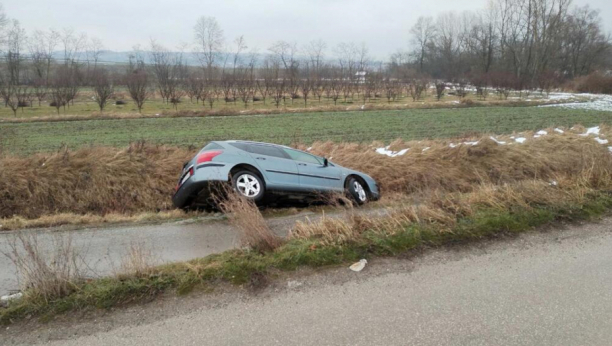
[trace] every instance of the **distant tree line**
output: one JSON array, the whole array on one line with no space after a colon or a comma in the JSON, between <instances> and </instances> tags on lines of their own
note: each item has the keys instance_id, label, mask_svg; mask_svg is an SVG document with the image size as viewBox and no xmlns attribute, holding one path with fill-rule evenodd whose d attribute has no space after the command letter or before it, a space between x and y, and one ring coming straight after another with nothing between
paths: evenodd
<instances>
[{"instance_id":1,"label":"distant tree line","mask_svg":"<svg viewBox=\"0 0 612 346\"><path fill-rule=\"evenodd\" d=\"M324 41L317 40L301 46L295 42L279 41L270 46L264 55L256 49L249 49L243 35L228 43L217 20L212 17L201 17L194 27L194 42L171 50L151 39L146 48L137 45L131 53L127 64L110 66L99 61L104 49L101 41L70 29L26 32L17 20L9 19L0 6L0 97L16 114L18 109L47 101L59 112L72 104L84 87L90 88L101 111L114 97L119 86L124 88L139 110L154 95L175 106L187 99L211 107L217 102L243 102L246 108L252 102L270 103L278 106L300 99L305 105L323 98L334 101L385 99L389 102L408 95L415 101L420 99L431 89L438 99L442 98L449 82L453 83L453 92L460 97L465 97L468 84L474 86L478 97L486 99L491 91L501 98L507 98L510 90L537 90L548 92L565 81L599 72L605 76L612 63L611 35L604 32L598 12L588 7L571 7L571 0L492 0L485 10L476 12L442 13L436 17L420 17L410 31L411 48L392 55L387 63L373 62L366 44L341 43L330 49ZM200 66L191 66L186 63L187 54L195 56Z\"/></svg>"}]
</instances>

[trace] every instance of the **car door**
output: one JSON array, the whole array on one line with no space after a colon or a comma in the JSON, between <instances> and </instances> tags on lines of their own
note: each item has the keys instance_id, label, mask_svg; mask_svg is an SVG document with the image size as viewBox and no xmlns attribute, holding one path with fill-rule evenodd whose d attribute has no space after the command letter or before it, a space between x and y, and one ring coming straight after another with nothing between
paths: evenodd
<instances>
[{"instance_id":1,"label":"car door","mask_svg":"<svg viewBox=\"0 0 612 346\"><path fill-rule=\"evenodd\" d=\"M251 144L249 147L249 153L259 167L265 177L267 187L274 189L289 190L292 188L299 189L299 177L296 163L292 160L279 148L274 146L266 145Z\"/></svg>"},{"instance_id":2,"label":"car door","mask_svg":"<svg viewBox=\"0 0 612 346\"><path fill-rule=\"evenodd\" d=\"M337 190L340 191L343 189L341 178L342 173L340 169L332 164L325 166L322 158L301 151L290 149L284 149L285 152L296 162L299 174L299 182L302 188L306 190L325 191Z\"/></svg>"}]
</instances>

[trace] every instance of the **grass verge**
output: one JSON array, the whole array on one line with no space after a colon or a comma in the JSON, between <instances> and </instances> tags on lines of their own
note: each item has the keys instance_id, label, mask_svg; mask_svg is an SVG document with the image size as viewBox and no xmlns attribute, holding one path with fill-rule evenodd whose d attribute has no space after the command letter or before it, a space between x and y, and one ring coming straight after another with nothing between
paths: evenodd
<instances>
[{"instance_id":1,"label":"grass verge","mask_svg":"<svg viewBox=\"0 0 612 346\"><path fill-rule=\"evenodd\" d=\"M496 189L484 188L485 192L464 194L435 201L431 204L442 203L441 210L462 205L470 211L457 209L453 220L435 216L429 208L411 214L413 219L397 217L378 220L358 220L350 226L359 230L359 234L340 239L335 235L329 238L322 234L309 233L306 237L298 232L274 251L264 252L244 250L234 250L186 262L160 266L136 274L98 279L77 284L69 294L51 299L41 299L39 295L26 293L23 300L4 309L0 309L0 323L9 324L29 316L38 316L44 319L70 311L94 308L106 309L131 303L147 301L164 292L173 292L185 294L195 289L211 289L220 283L243 285L261 281L261 277L277 271L292 271L301 266L316 267L336 265L374 256L392 256L420 249L474 241L505 235L517 234L552 222L585 220L602 215L612 208L612 197L609 193L583 188L564 190L562 188L539 184L537 189L529 188L529 192L538 192L537 196L525 198L519 201L514 191L490 192ZM544 191L550 203L545 205L541 196ZM500 205L502 200L508 201L506 205ZM302 232L309 227L302 226Z\"/></svg>"}]
</instances>

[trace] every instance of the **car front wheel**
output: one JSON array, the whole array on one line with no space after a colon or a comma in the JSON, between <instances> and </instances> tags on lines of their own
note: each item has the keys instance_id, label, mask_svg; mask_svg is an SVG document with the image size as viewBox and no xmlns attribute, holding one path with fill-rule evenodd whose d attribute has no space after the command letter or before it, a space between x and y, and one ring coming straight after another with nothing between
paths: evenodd
<instances>
[{"instance_id":1,"label":"car front wheel","mask_svg":"<svg viewBox=\"0 0 612 346\"><path fill-rule=\"evenodd\" d=\"M357 204L362 205L368 202L368 196L367 192L364 187L360 181L354 178L349 178L349 181L347 183L347 191L350 196Z\"/></svg>"},{"instance_id":2,"label":"car front wheel","mask_svg":"<svg viewBox=\"0 0 612 346\"><path fill-rule=\"evenodd\" d=\"M265 189L262 179L256 174L252 172L248 171L242 171L232 176L232 181L234 190L243 196L255 202L259 202L263 199L264 195Z\"/></svg>"}]
</instances>

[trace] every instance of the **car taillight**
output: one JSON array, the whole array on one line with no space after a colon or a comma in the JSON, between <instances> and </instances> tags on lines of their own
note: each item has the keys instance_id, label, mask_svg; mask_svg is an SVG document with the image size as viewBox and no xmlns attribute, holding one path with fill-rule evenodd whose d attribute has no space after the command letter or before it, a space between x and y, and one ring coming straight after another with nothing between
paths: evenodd
<instances>
[{"instance_id":1,"label":"car taillight","mask_svg":"<svg viewBox=\"0 0 612 346\"><path fill-rule=\"evenodd\" d=\"M206 151L199 154L198 153L197 160L197 164L212 161L213 158L221 154L223 152L220 150L213 150L211 151Z\"/></svg>"},{"instance_id":2,"label":"car taillight","mask_svg":"<svg viewBox=\"0 0 612 346\"><path fill-rule=\"evenodd\" d=\"M182 175L176 187L175 186L175 191L178 191L181 186L191 177L194 175L194 168L190 166L189 170Z\"/></svg>"}]
</instances>

